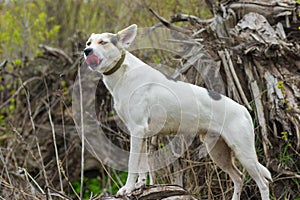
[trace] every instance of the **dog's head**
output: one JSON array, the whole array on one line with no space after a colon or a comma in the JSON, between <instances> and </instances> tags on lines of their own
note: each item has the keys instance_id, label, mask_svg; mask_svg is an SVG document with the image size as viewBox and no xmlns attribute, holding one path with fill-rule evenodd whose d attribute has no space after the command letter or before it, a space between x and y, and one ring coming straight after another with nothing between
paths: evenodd
<instances>
[{"instance_id":1,"label":"dog's head","mask_svg":"<svg viewBox=\"0 0 300 200\"><path fill-rule=\"evenodd\" d=\"M86 62L92 70L95 70L101 73L105 73L115 66L125 52L125 49L129 47L136 35L137 31L137 25L134 24L122 30L115 34L110 33L94 34L94 32L86 42L86 47L84 50L84 55Z\"/></svg>"}]
</instances>

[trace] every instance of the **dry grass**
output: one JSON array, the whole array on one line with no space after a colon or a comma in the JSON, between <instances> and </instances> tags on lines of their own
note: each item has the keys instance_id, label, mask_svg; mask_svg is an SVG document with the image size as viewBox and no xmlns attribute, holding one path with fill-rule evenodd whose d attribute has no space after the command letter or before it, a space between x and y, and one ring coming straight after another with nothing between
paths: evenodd
<instances>
[{"instance_id":1,"label":"dry grass","mask_svg":"<svg viewBox=\"0 0 300 200\"><path fill-rule=\"evenodd\" d=\"M100 159L92 157L93 152L85 151L84 145L78 136L74 123L71 110L72 101L71 96L74 82L80 62L79 52L72 52L71 63L58 56L54 56L46 50L43 55L25 63L20 67L15 63L9 62L13 69L4 66L1 70L2 82L6 89L0 94L1 109L3 109L0 120L1 125L0 130L0 199L80 199L84 194L84 187L78 192L72 183L79 180L82 186L86 177L98 177L103 193L116 192L111 188L119 188L125 181L122 173L105 167ZM199 138L196 138L183 156L175 163L156 172L156 183L176 183L181 182L187 190L201 199L230 199L233 192L233 185L229 177L217 167L212 162L203 152ZM274 181L271 185L271 192L273 199L296 199L300 197L299 190L300 183L299 178L300 167L298 149L296 149L293 135L282 137L268 135L269 139L273 146L267 152L270 158L269 167L273 175ZM112 109L111 99L103 83L99 82L96 98L101 100L98 108L100 120L112 142L125 149L129 147L128 137L118 125L115 120L108 120ZM246 175L241 199L258 199L259 193L257 185ZM202 85L204 81L195 68L185 71L188 81ZM257 149L259 160L263 163L267 162L264 155L261 135L257 134ZM83 49L84 40L75 43L76 49ZM158 144L168 142L168 138L159 138ZM248 86L246 82L240 76L241 86ZM90 199L98 199L96 195L92 193ZM259 133L259 126L255 123L256 133ZM247 95L248 89L243 87ZM82 129L80 134L85 133ZM256 114L252 113L254 119ZM221 71L224 76L225 72Z\"/></svg>"}]
</instances>

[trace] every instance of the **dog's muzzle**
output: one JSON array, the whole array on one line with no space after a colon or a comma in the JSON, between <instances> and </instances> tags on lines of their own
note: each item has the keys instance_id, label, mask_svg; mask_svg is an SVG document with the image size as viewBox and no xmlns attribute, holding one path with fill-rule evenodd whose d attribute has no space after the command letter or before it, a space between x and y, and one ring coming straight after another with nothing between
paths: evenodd
<instances>
[{"instance_id":1,"label":"dog's muzzle","mask_svg":"<svg viewBox=\"0 0 300 200\"><path fill-rule=\"evenodd\" d=\"M99 59L99 57L97 55L93 54L93 48L88 48L84 49L84 51L86 62L92 69L96 67L101 64L101 61L103 60Z\"/></svg>"},{"instance_id":2,"label":"dog's muzzle","mask_svg":"<svg viewBox=\"0 0 300 200\"><path fill-rule=\"evenodd\" d=\"M84 51L85 56L87 56L93 53L93 48L85 48Z\"/></svg>"}]
</instances>

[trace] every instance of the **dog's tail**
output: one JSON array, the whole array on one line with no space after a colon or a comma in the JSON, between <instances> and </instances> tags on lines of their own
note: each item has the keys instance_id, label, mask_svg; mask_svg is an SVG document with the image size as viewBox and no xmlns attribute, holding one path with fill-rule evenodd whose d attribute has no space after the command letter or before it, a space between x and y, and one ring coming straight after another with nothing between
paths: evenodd
<instances>
[{"instance_id":1,"label":"dog's tail","mask_svg":"<svg viewBox=\"0 0 300 200\"><path fill-rule=\"evenodd\" d=\"M273 182L270 171L265 167L261 164L259 163L258 162L258 166L260 173L267 181L272 182Z\"/></svg>"}]
</instances>

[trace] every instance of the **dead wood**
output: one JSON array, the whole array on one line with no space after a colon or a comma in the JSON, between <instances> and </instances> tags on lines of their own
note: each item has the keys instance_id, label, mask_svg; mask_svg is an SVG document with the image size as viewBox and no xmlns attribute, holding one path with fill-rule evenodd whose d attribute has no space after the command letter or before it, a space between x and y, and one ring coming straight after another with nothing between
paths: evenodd
<instances>
[{"instance_id":1,"label":"dead wood","mask_svg":"<svg viewBox=\"0 0 300 200\"><path fill-rule=\"evenodd\" d=\"M0 63L0 70L4 69L8 62L9 61L5 60L4 61Z\"/></svg>"},{"instance_id":2,"label":"dead wood","mask_svg":"<svg viewBox=\"0 0 300 200\"><path fill-rule=\"evenodd\" d=\"M184 33L188 33L192 32L190 30L184 29L180 27L174 25L170 22L168 21L164 18L160 16L151 8L149 8L149 10L154 16L158 18L163 25L173 30Z\"/></svg>"},{"instance_id":3,"label":"dead wood","mask_svg":"<svg viewBox=\"0 0 300 200\"><path fill-rule=\"evenodd\" d=\"M142 200L152 200L156 199L165 200L198 200L190 194L185 190L182 187L174 185L156 185L154 186L148 186L142 189L133 191L131 194L125 197L99 197L99 200L133 200L137 199Z\"/></svg>"},{"instance_id":4,"label":"dead wood","mask_svg":"<svg viewBox=\"0 0 300 200\"><path fill-rule=\"evenodd\" d=\"M263 150L261 158L272 171L273 177L285 175L300 179L296 172L299 172L299 158L300 136L299 130L300 124L300 112L299 108L300 102L300 40L299 33L300 19L299 15L300 5L292 0L266 0L262 1L250 0L225 0L221 1L205 0L214 16L213 21L202 20L182 14L175 14L168 23L179 21L187 21L194 33L185 32L195 41L194 46L190 44L188 49L182 58L183 65L177 69L173 77L180 79L183 75L189 82L201 85L227 95L248 108L252 115L257 137L256 145ZM218 87L221 83L215 84L220 79L210 75L217 72L221 74L222 87ZM287 155L287 150L296 163L288 163L284 161ZM280 196L275 188L280 187L276 184L271 185L273 196ZM293 196L297 193L291 188L286 187L286 193ZM284 178L280 179L283 188L289 180ZM244 195L243 199L251 198ZM198 41L202 41L200 46Z\"/></svg>"},{"instance_id":5,"label":"dead wood","mask_svg":"<svg viewBox=\"0 0 300 200\"><path fill-rule=\"evenodd\" d=\"M39 49L40 48L44 50L44 54L49 54L50 56L54 56L68 63L65 64L72 64L73 62L72 58L68 55L67 54L67 53L60 49L55 48L45 45L41 45L43 44L39 45Z\"/></svg>"}]
</instances>

